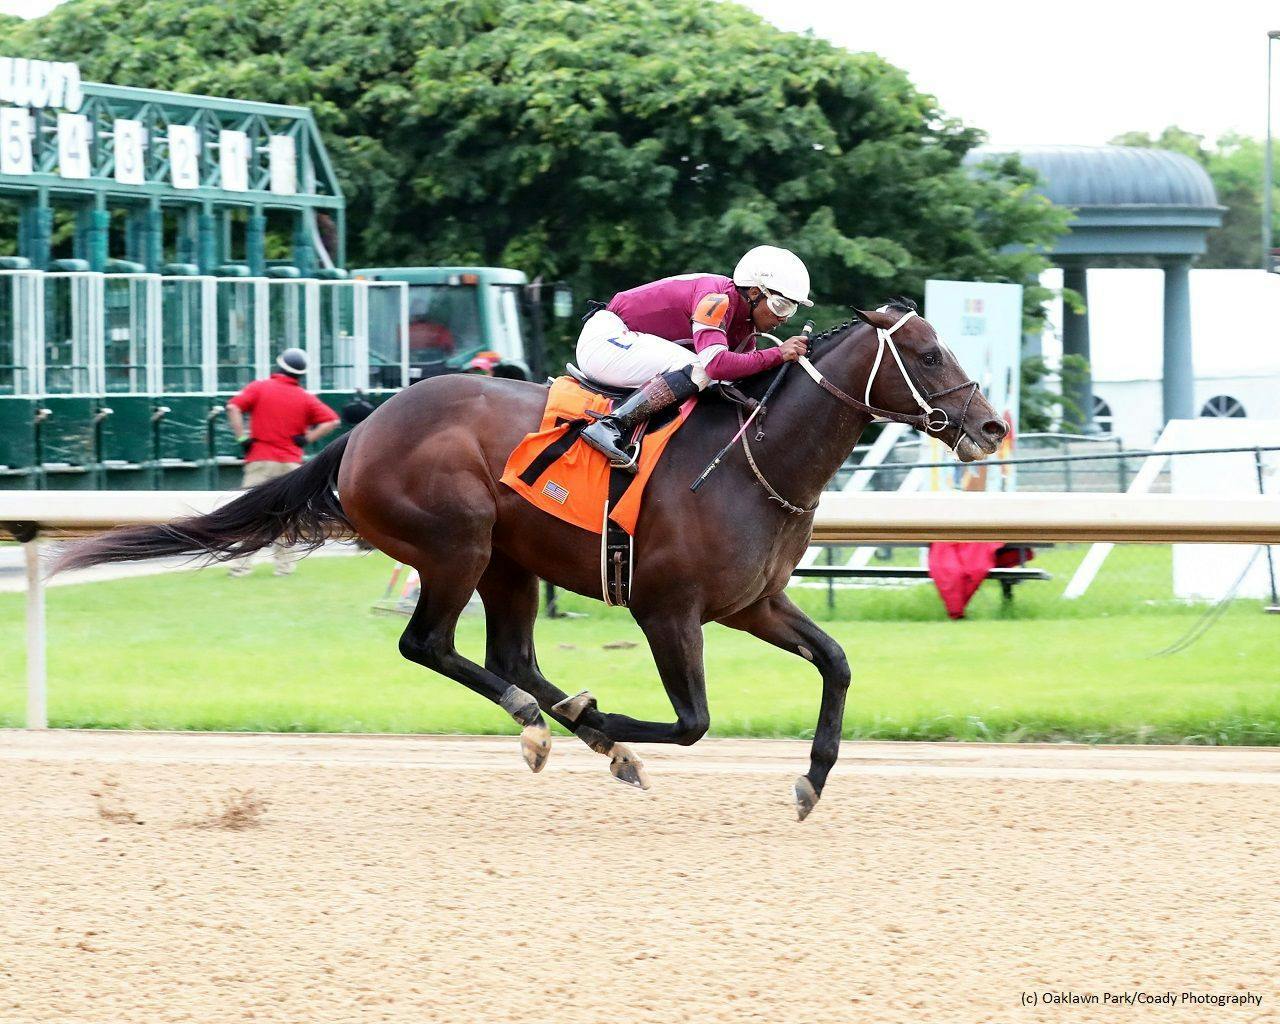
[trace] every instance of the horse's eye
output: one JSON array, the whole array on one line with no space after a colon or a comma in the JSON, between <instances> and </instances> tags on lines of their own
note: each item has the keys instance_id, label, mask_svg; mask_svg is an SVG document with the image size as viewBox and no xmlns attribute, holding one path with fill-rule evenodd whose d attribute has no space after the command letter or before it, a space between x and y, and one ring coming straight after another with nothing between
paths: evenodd
<instances>
[{"instance_id":1,"label":"horse's eye","mask_svg":"<svg viewBox=\"0 0 1280 1024\"><path fill-rule=\"evenodd\" d=\"M938 364L938 353L930 351L923 354L921 358L924 365L933 367Z\"/></svg>"}]
</instances>

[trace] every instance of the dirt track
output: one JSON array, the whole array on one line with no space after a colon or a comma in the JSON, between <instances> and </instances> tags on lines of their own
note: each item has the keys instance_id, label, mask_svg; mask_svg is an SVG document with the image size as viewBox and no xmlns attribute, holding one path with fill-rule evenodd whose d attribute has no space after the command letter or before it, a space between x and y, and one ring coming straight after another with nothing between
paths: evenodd
<instances>
[{"instance_id":1,"label":"dirt track","mask_svg":"<svg viewBox=\"0 0 1280 1024\"><path fill-rule=\"evenodd\" d=\"M812 818L797 824L789 803L790 780L806 762L802 743L710 740L690 750L643 750L655 788L643 795L612 781L601 758L562 738L542 776L527 773L514 738L289 737L0 732L0 866L0 1022L158 1023L171 1021L416 1022L922 1021L1279 1020L1280 751L852 744ZM1163 992L1261 996L1261 1006L1022 1006L1022 992ZM257 825L240 831L198 825L232 788L252 788L269 803Z\"/></svg>"}]
</instances>

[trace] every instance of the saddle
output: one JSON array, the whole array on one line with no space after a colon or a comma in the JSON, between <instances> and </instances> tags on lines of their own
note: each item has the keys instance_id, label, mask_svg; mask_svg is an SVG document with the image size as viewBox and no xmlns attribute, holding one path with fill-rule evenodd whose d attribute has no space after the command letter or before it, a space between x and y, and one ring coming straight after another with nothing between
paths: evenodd
<instances>
[{"instance_id":1,"label":"saddle","mask_svg":"<svg viewBox=\"0 0 1280 1024\"><path fill-rule=\"evenodd\" d=\"M584 388L615 401L624 399L630 395L634 389L620 388L606 385L592 378L570 361L566 366L567 372ZM759 404L758 400L747 395L734 386L726 382L712 382L703 393L704 396L713 396L734 405L738 405L750 412ZM549 386L556 379L548 377L546 382Z\"/></svg>"},{"instance_id":2,"label":"saddle","mask_svg":"<svg viewBox=\"0 0 1280 1024\"><path fill-rule=\"evenodd\" d=\"M568 374L584 388L597 394L615 401L624 399L630 395L634 389L622 388L606 385L592 378L571 362L567 362L566 367ZM554 378L548 378L548 384L554 384Z\"/></svg>"},{"instance_id":3,"label":"saddle","mask_svg":"<svg viewBox=\"0 0 1280 1024\"><path fill-rule=\"evenodd\" d=\"M552 381L539 429L525 436L509 456L500 482L546 513L601 537L602 596L606 604L627 605L630 593L635 531L645 487L666 446L691 411L696 399L658 413L629 439L639 450L635 474L614 468L605 456L580 440L581 431L596 417L610 413L615 401L625 398L631 391L599 384L570 363L567 374Z\"/></svg>"}]
</instances>

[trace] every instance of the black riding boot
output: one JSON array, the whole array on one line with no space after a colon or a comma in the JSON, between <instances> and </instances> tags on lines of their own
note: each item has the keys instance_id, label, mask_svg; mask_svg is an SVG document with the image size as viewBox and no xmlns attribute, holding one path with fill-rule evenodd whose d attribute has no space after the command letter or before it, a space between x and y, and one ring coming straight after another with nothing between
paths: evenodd
<instances>
[{"instance_id":1,"label":"black riding boot","mask_svg":"<svg viewBox=\"0 0 1280 1024\"><path fill-rule=\"evenodd\" d=\"M698 389L686 369L664 373L653 378L626 399L609 414L598 419L583 430L581 436L589 445L605 454L613 465L636 472L635 458L620 447L622 437L630 433L639 424L658 411L697 395Z\"/></svg>"}]
</instances>

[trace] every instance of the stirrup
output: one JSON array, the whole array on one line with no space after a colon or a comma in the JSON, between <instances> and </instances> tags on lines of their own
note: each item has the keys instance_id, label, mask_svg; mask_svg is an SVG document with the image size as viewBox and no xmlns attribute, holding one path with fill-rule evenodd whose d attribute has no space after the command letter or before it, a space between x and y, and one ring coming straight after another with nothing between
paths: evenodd
<instances>
[{"instance_id":1,"label":"stirrup","mask_svg":"<svg viewBox=\"0 0 1280 1024\"><path fill-rule=\"evenodd\" d=\"M615 459L607 453L604 453L609 459L611 467L620 470L634 474L638 473L638 460L639 454L637 446L633 445L624 448L617 449L627 455L627 460L620 462Z\"/></svg>"},{"instance_id":2,"label":"stirrup","mask_svg":"<svg viewBox=\"0 0 1280 1024\"><path fill-rule=\"evenodd\" d=\"M582 440L595 450L605 455L612 467L635 474L638 467L638 447L634 445L623 447L621 443L621 434L618 435L618 444L605 448L584 430L580 436ZM623 459L618 459L614 452L621 454Z\"/></svg>"}]
</instances>

